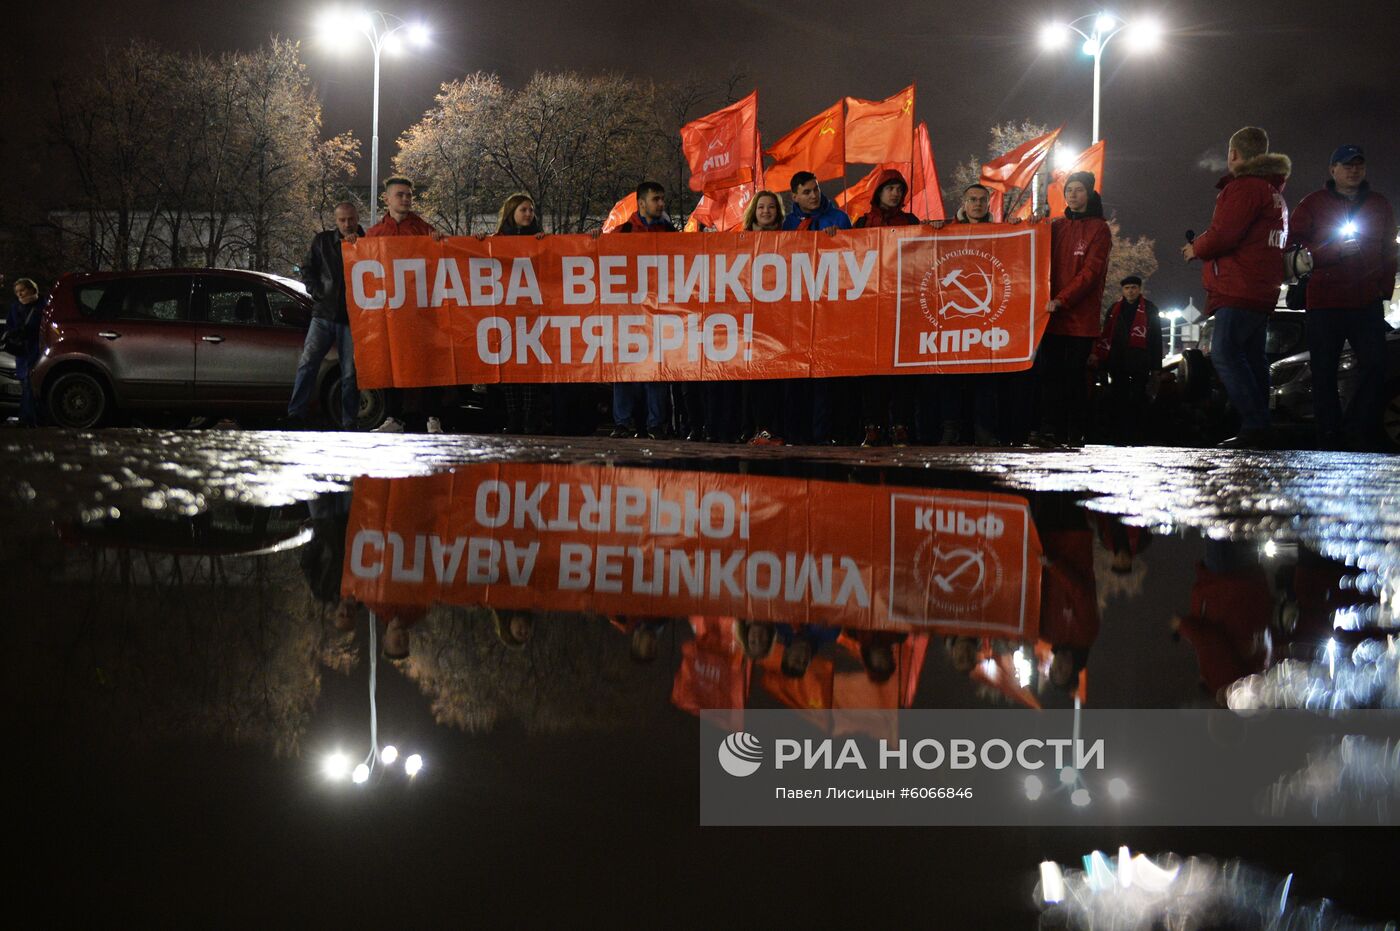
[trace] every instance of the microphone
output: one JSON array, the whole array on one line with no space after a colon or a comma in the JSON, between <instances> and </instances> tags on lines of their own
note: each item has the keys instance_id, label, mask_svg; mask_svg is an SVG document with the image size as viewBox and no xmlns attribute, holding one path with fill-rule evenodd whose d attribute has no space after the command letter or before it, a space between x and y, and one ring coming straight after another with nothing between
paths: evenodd
<instances>
[{"instance_id":1,"label":"microphone","mask_svg":"<svg viewBox=\"0 0 1400 931\"><path fill-rule=\"evenodd\" d=\"M1185 232L1185 240L1188 244L1193 243L1196 235L1195 231L1192 229L1187 229Z\"/></svg>"}]
</instances>

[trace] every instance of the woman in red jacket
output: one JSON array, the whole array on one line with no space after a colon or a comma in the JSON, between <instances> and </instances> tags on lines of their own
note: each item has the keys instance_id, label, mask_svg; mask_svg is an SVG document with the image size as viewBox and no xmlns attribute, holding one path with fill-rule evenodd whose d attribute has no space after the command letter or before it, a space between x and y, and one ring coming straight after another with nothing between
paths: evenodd
<instances>
[{"instance_id":1,"label":"woman in red jacket","mask_svg":"<svg viewBox=\"0 0 1400 931\"><path fill-rule=\"evenodd\" d=\"M1052 222L1051 300L1048 305L1049 323L1035 357L1034 370L1041 398L1040 429L1030 435L1031 445L1056 446L1063 442L1073 446L1082 445L1088 403L1087 360L1101 328L1101 306L1112 236L1103 216L1101 198L1094 189L1095 177L1091 172L1077 172L1069 176L1064 187L1066 214Z\"/></svg>"}]
</instances>

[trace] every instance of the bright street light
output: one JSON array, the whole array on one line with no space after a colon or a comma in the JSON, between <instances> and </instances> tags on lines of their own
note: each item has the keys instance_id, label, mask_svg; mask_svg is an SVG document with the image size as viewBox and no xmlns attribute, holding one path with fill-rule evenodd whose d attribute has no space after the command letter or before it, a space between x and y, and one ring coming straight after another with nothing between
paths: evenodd
<instances>
[{"instance_id":1,"label":"bright street light","mask_svg":"<svg viewBox=\"0 0 1400 931\"><path fill-rule=\"evenodd\" d=\"M1068 172L1075 164L1080 151L1077 147L1070 145L1058 144L1056 148L1054 158L1055 168L1060 171L1064 171Z\"/></svg>"},{"instance_id":2,"label":"bright street light","mask_svg":"<svg viewBox=\"0 0 1400 931\"><path fill-rule=\"evenodd\" d=\"M421 755L415 753L406 758L404 766L405 773L410 777L415 776L423 767L423 760Z\"/></svg>"},{"instance_id":3,"label":"bright street light","mask_svg":"<svg viewBox=\"0 0 1400 931\"><path fill-rule=\"evenodd\" d=\"M372 128L369 219L370 226L375 223L378 211L379 145L378 135L380 83L380 60L382 52L396 53L403 48L401 32L405 32L414 45L425 46L430 38L427 25L421 21L410 24L396 15L381 11L345 10L332 7L317 17L318 32L323 41L339 50L354 42L358 34L370 42L374 61L372 111Z\"/></svg>"},{"instance_id":4,"label":"bright street light","mask_svg":"<svg viewBox=\"0 0 1400 931\"><path fill-rule=\"evenodd\" d=\"M370 774L369 767L364 763L360 763L354 769L352 775L352 781L356 784L362 784L368 780Z\"/></svg>"},{"instance_id":5,"label":"bright street light","mask_svg":"<svg viewBox=\"0 0 1400 931\"><path fill-rule=\"evenodd\" d=\"M1052 23L1042 28L1040 35L1041 44L1047 50L1055 51L1061 48L1068 42L1071 33L1069 27L1059 23Z\"/></svg>"},{"instance_id":6,"label":"bright street light","mask_svg":"<svg viewBox=\"0 0 1400 931\"><path fill-rule=\"evenodd\" d=\"M398 751L396 747L392 745L386 745L380 752L380 759L386 765L391 765L398 759Z\"/></svg>"},{"instance_id":7,"label":"bright street light","mask_svg":"<svg viewBox=\"0 0 1400 931\"><path fill-rule=\"evenodd\" d=\"M348 758L342 753L337 752L327 757L323 764L323 771L327 778L335 780L343 779L348 773L350 768Z\"/></svg>"},{"instance_id":8,"label":"bright street light","mask_svg":"<svg viewBox=\"0 0 1400 931\"><path fill-rule=\"evenodd\" d=\"M1093 125L1091 145L1102 138L1100 130L1100 114L1102 55L1110 40L1126 31L1134 51L1149 51L1159 46L1164 30L1157 20L1146 18L1129 22L1107 12L1086 14L1066 24L1054 24L1043 27L1040 34L1041 46L1047 50L1057 50L1067 44L1071 33L1076 34L1083 40L1082 52L1094 60Z\"/></svg>"}]
</instances>

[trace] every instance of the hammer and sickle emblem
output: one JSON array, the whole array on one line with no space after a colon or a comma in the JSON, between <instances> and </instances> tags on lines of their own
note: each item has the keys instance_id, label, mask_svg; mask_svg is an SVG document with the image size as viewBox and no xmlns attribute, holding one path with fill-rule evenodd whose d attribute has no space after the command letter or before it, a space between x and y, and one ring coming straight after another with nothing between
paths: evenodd
<instances>
[{"instance_id":1,"label":"hammer and sickle emblem","mask_svg":"<svg viewBox=\"0 0 1400 931\"><path fill-rule=\"evenodd\" d=\"M913 98L912 94L907 97L902 110L902 114L908 114L911 112L913 105Z\"/></svg>"},{"instance_id":2,"label":"hammer and sickle emblem","mask_svg":"<svg viewBox=\"0 0 1400 931\"><path fill-rule=\"evenodd\" d=\"M946 552L936 548L933 552L935 568L930 574L932 582L945 593L953 593L953 582L975 567L976 573L973 580L960 582L961 587L966 591L973 591L981 587L985 580L986 570L984 553L963 547ZM947 566L947 570L939 571L942 566Z\"/></svg>"},{"instance_id":3,"label":"hammer and sickle emblem","mask_svg":"<svg viewBox=\"0 0 1400 931\"><path fill-rule=\"evenodd\" d=\"M823 124L819 131L819 135L834 135L835 131L832 118L828 117Z\"/></svg>"},{"instance_id":4,"label":"hammer and sickle emblem","mask_svg":"<svg viewBox=\"0 0 1400 931\"><path fill-rule=\"evenodd\" d=\"M980 278L980 294L975 292L964 279L964 268L954 268L940 279L940 285L942 289L955 288L961 292L970 303L963 303L955 296L943 304L939 314L945 315L951 312L968 316L989 314L994 291L993 275L979 268L968 276L976 287Z\"/></svg>"}]
</instances>

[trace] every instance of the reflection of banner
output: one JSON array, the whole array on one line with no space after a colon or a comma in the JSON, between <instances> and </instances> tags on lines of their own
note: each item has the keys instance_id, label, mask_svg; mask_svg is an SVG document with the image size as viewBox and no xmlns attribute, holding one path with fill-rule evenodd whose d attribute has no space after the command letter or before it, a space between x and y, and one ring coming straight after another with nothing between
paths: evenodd
<instances>
[{"instance_id":1,"label":"reflection of banner","mask_svg":"<svg viewBox=\"0 0 1400 931\"><path fill-rule=\"evenodd\" d=\"M1040 545L1023 498L999 494L908 489L740 475L546 464L479 464L428 477L356 480L346 547L343 593L367 602L470 604L636 616L714 615L768 621L813 622L868 628L934 626L952 632L1034 639L1039 598Z\"/></svg>"},{"instance_id":2,"label":"reflection of banner","mask_svg":"<svg viewBox=\"0 0 1400 931\"><path fill-rule=\"evenodd\" d=\"M505 382L596 382L846 376L921 371L975 372L1025 370L1044 327L1049 273L1049 226L1033 224L1011 227L912 227L841 232L836 237L807 232L662 235L455 238L435 243L424 237L367 238L343 249L358 377L362 388Z\"/></svg>"}]
</instances>

